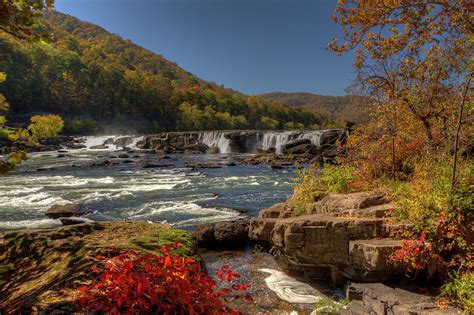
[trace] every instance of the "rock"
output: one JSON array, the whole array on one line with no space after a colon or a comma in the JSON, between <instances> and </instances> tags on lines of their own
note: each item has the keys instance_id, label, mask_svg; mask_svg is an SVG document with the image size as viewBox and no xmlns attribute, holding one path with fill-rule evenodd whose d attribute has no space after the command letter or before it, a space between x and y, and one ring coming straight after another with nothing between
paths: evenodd
<instances>
[{"instance_id":1,"label":"rock","mask_svg":"<svg viewBox=\"0 0 474 315\"><path fill-rule=\"evenodd\" d=\"M46 213L46 216L53 219L57 219L61 217L67 217L78 216L84 213L81 206L77 204L66 204L64 205L54 205L49 208Z\"/></svg>"},{"instance_id":2,"label":"rock","mask_svg":"<svg viewBox=\"0 0 474 315\"><path fill-rule=\"evenodd\" d=\"M283 153L284 153L288 152L286 151L294 147L307 144L311 144L311 140L309 139L300 139L289 142L283 145L282 148Z\"/></svg>"},{"instance_id":3,"label":"rock","mask_svg":"<svg viewBox=\"0 0 474 315\"><path fill-rule=\"evenodd\" d=\"M134 160L128 159L122 161L123 164L127 164L134 163Z\"/></svg>"},{"instance_id":4,"label":"rock","mask_svg":"<svg viewBox=\"0 0 474 315\"><path fill-rule=\"evenodd\" d=\"M61 149L62 150L57 150L58 153L68 153L69 151Z\"/></svg>"},{"instance_id":5,"label":"rock","mask_svg":"<svg viewBox=\"0 0 474 315\"><path fill-rule=\"evenodd\" d=\"M110 148L106 145L94 145L96 146L91 146L90 149L106 149Z\"/></svg>"},{"instance_id":6,"label":"rock","mask_svg":"<svg viewBox=\"0 0 474 315\"><path fill-rule=\"evenodd\" d=\"M124 154L119 154L118 157L120 158L127 159L131 157L127 154L123 153Z\"/></svg>"},{"instance_id":7,"label":"rock","mask_svg":"<svg viewBox=\"0 0 474 315\"><path fill-rule=\"evenodd\" d=\"M404 315L409 314L413 315L432 314L438 315L445 314L460 314L461 310L451 307L440 309L437 304L435 297L424 294L420 294L395 287L393 288L380 283L350 283L346 288L346 297L352 301L346 309L341 311L341 314L362 314L357 311L362 309L366 314L389 315Z\"/></svg>"},{"instance_id":8,"label":"rock","mask_svg":"<svg viewBox=\"0 0 474 315\"><path fill-rule=\"evenodd\" d=\"M70 157L70 155L68 154L58 154L57 157L58 158Z\"/></svg>"},{"instance_id":9,"label":"rock","mask_svg":"<svg viewBox=\"0 0 474 315\"><path fill-rule=\"evenodd\" d=\"M206 151L207 154L216 154L220 153L220 149L217 147L209 147Z\"/></svg>"},{"instance_id":10,"label":"rock","mask_svg":"<svg viewBox=\"0 0 474 315\"><path fill-rule=\"evenodd\" d=\"M249 240L248 236L249 224L249 220L237 220L235 221L227 221L210 224L205 224L197 226L197 227L193 233L193 238L199 247L210 248L229 246L241 246L246 244Z\"/></svg>"}]
</instances>

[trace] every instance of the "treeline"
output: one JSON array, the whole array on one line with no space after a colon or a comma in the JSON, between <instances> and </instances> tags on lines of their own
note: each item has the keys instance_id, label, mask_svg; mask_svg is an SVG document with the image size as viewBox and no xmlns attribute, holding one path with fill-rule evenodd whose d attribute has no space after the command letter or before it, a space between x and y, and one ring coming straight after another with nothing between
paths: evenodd
<instances>
[{"instance_id":1,"label":"treeline","mask_svg":"<svg viewBox=\"0 0 474 315\"><path fill-rule=\"evenodd\" d=\"M33 43L16 39L0 31L0 70L8 75L7 79L0 87L0 91L10 104L9 121L17 121L37 113L57 113L66 119L65 131L72 133L96 132L100 125L110 125L144 131L214 129L274 129L319 127L324 121L322 117L302 109L286 107L276 102L243 95L237 92L197 78L166 59L104 30L97 26L60 13L50 13L42 22L54 36L49 44Z\"/></svg>"}]
</instances>

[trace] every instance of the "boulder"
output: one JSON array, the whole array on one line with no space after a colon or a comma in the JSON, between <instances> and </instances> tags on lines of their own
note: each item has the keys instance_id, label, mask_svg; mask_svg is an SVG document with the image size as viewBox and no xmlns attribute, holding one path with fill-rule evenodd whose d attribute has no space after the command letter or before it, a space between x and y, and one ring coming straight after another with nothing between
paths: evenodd
<instances>
[{"instance_id":1,"label":"boulder","mask_svg":"<svg viewBox=\"0 0 474 315\"><path fill-rule=\"evenodd\" d=\"M131 157L127 154L123 153L124 154L120 154L119 153L118 158L123 158L124 159L129 158Z\"/></svg>"},{"instance_id":2,"label":"boulder","mask_svg":"<svg viewBox=\"0 0 474 315\"><path fill-rule=\"evenodd\" d=\"M82 209L81 205L75 204L65 204L63 205L54 205L49 208L46 213L46 216L53 219L57 219L62 217L67 218L65 217L79 216L85 213Z\"/></svg>"},{"instance_id":3,"label":"boulder","mask_svg":"<svg viewBox=\"0 0 474 315\"><path fill-rule=\"evenodd\" d=\"M240 246L244 245L248 242L249 220L237 220L235 221L227 221L209 224L198 225L193 233L193 238L199 247L208 248L212 248L228 246Z\"/></svg>"}]
</instances>

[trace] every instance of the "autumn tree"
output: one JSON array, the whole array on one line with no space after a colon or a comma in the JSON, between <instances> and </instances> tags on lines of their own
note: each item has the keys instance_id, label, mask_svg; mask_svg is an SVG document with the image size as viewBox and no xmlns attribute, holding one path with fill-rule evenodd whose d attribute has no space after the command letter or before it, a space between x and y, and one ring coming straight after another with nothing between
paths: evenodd
<instances>
[{"instance_id":1,"label":"autumn tree","mask_svg":"<svg viewBox=\"0 0 474 315\"><path fill-rule=\"evenodd\" d=\"M29 132L30 132L32 137L35 141L44 140L56 137L60 133L64 126L64 122L60 116L56 115L48 114L50 115L36 115L31 118L31 123L28 127Z\"/></svg>"},{"instance_id":2,"label":"autumn tree","mask_svg":"<svg viewBox=\"0 0 474 315\"><path fill-rule=\"evenodd\" d=\"M358 91L369 95L374 102L374 122L378 125L377 132L382 133L383 137L372 136L372 139L381 143L380 151L385 152L391 161L389 172L395 173L403 165L404 152L398 152L402 142L406 147L414 146L418 149L424 147L428 150L451 146L456 120L456 113L460 111L460 106L468 106L466 99L469 95L463 92L468 89L472 72L468 66L472 49L472 41L468 40L472 33L473 25L471 20L472 2L468 0L445 0L441 1L411 0L385 1L340 0L337 5L333 20L342 26L342 36L329 44L328 48L338 54L356 50L356 60L354 64L357 74L357 80L353 87ZM463 123L471 117L462 117Z\"/></svg>"}]
</instances>

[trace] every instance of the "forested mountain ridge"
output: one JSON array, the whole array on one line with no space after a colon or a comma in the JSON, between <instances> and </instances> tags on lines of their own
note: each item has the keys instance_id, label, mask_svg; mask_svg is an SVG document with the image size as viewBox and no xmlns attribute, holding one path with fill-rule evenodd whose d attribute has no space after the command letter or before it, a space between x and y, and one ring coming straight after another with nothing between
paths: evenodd
<instances>
[{"instance_id":1,"label":"forested mountain ridge","mask_svg":"<svg viewBox=\"0 0 474 315\"><path fill-rule=\"evenodd\" d=\"M267 100L273 100L289 106L305 108L320 114L339 125L348 120L357 123L366 123L369 119L368 99L364 97L355 95L337 96L318 95L306 92L275 92L257 95Z\"/></svg>"},{"instance_id":2,"label":"forested mountain ridge","mask_svg":"<svg viewBox=\"0 0 474 315\"><path fill-rule=\"evenodd\" d=\"M323 123L323 118L306 110L293 108L257 97L244 95L238 92L198 78L165 58L108 32L102 28L62 13L51 12L40 23L54 35L49 44L32 43L20 40L0 31L0 71L7 73L7 79L0 87L1 92L10 104L9 121L20 120L34 113L56 113L66 118L66 130L72 133L88 132L100 125L108 125L130 128L140 131L224 129L273 129L317 127Z\"/></svg>"}]
</instances>

